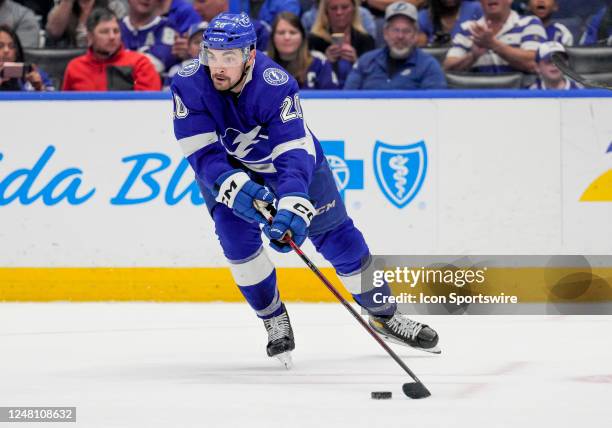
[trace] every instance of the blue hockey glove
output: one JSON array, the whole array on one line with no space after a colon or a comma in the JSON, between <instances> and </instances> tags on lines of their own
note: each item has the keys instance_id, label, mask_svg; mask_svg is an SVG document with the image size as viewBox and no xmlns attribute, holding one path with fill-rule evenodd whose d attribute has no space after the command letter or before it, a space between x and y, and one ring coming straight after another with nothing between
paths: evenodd
<instances>
[{"instance_id":1,"label":"blue hockey glove","mask_svg":"<svg viewBox=\"0 0 612 428\"><path fill-rule=\"evenodd\" d=\"M263 216L254 206L254 200L259 200L268 203L273 203L275 198L273 193L265 187L258 184L251 180L245 172L239 169L234 169L222 175L215 181L215 185L213 191L216 201L222 203L232 209L235 214L249 222L258 222L262 224L269 224Z\"/></svg>"},{"instance_id":2,"label":"blue hockey glove","mask_svg":"<svg viewBox=\"0 0 612 428\"><path fill-rule=\"evenodd\" d=\"M291 251L291 246L287 243L281 242L288 232L297 246L301 246L307 237L307 230L316 212L314 207L306 194L298 193L293 193L282 197L279 201L276 215L274 216L272 224L264 226L264 232L270 240L270 246L275 250L284 253Z\"/></svg>"}]
</instances>

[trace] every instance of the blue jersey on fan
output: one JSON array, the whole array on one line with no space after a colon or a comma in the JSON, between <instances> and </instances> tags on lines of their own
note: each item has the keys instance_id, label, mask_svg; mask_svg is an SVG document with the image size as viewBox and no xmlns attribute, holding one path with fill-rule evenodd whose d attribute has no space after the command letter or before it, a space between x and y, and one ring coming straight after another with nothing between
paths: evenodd
<instances>
[{"instance_id":1,"label":"blue jersey on fan","mask_svg":"<svg viewBox=\"0 0 612 428\"><path fill-rule=\"evenodd\" d=\"M331 63L329 63L324 55L317 51L311 51L312 61L306 73L306 81L302 86L303 88L310 89L339 89L339 83L336 75L332 68Z\"/></svg>"},{"instance_id":2,"label":"blue jersey on fan","mask_svg":"<svg viewBox=\"0 0 612 428\"><path fill-rule=\"evenodd\" d=\"M314 170L324 159L320 144L303 121L299 99L297 82L278 65L261 52L257 52L254 65L246 78L247 82L240 95L218 91L213 85L208 68L203 66L196 60L181 70L174 79L171 88L174 95L175 107L174 126L176 137L197 176L210 189L218 177L238 166L258 174L274 187L278 197L295 192L307 193Z\"/></svg>"},{"instance_id":3,"label":"blue jersey on fan","mask_svg":"<svg viewBox=\"0 0 612 428\"><path fill-rule=\"evenodd\" d=\"M148 24L137 29L131 24L128 15L121 20L120 25L122 40L126 49L140 52L146 54L159 72L167 70L173 65L181 61L172 54L172 47L174 43L176 32L169 24L165 17L157 17Z\"/></svg>"},{"instance_id":4,"label":"blue jersey on fan","mask_svg":"<svg viewBox=\"0 0 612 428\"><path fill-rule=\"evenodd\" d=\"M172 0L169 11L164 16L167 20L168 25L177 31L181 34L184 34L188 32L190 27L201 22L202 18L198 14L190 3L185 0Z\"/></svg>"}]
</instances>

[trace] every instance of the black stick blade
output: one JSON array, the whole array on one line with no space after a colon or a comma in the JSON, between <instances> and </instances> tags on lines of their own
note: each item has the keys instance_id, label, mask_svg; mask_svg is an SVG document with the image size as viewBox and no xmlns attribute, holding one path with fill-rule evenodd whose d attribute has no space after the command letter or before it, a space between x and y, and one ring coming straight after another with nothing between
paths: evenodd
<instances>
[{"instance_id":1,"label":"black stick blade","mask_svg":"<svg viewBox=\"0 0 612 428\"><path fill-rule=\"evenodd\" d=\"M412 383L407 383L403 384L403 391L409 398L416 399L426 398L432 395L430 392L421 382L416 382Z\"/></svg>"}]
</instances>

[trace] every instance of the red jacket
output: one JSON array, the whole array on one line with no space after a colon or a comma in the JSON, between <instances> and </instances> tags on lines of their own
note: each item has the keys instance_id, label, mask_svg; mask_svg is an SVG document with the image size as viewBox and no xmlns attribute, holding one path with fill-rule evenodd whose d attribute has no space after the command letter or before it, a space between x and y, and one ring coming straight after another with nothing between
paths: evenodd
<instances>
[{"instance_id":1,"label":"red jacket","mask_svg":"<svg viewBox=\"0 0 612 428\"><path fill-rule=\"evenodd\" d=\"M70 61L65 72L62 90L69 91L104 91L120 89L132 90L153 91L161 90L161 82L160 77L152 64L146 56L137 52L126 50L122 46L116 54L109 59L101 60L95 57L91 49L85 54ZM113 83L109 89L109 78L118 84Z\"/></svg>"}]
</instances>

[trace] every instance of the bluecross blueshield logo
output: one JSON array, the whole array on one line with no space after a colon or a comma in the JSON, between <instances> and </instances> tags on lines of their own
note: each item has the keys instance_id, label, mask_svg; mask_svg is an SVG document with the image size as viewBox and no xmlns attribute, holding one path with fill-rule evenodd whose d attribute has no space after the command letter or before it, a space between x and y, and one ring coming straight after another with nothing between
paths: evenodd
<instances>
[{"instance_id":1,"label":"bluecross blueshield logo","mask_svg":"<svg viewBox=\"0 0 612 428\"><path fill-rule=\"evenodd\" d=\"M320 141L322 147L327 160L334 177L339 193L344 201L345 190L355 190L364 188L364 171L363 160L347 160L345 157L345 142L341 140L337 141Z\"/></svg>"},{"instance_id":2,"label":"bluecross blueshield logo","mask_svg":"<svg viewBox=\"0 0 612 428\"><path fill-rule=\"evenodd\" d=\"M581 196L580 201L585 202L612 202L612 169L609 170L600 175L596 180L591 183ZM612 144L611 142L606 152L609 156L612 155Z\"/></svg>"},{"instance_id":3,"label":"bluecross blueshield logo","mask_svg":"<svg viewBox=\"0 0 612 428\"><path fill-rule=\"evenodd\" d=\"M396 146L377 141L374 148L373 161L376 179L383 193L392 204L401 209L410 203L420 191L427 172L427 152L425 142L421 141L410 145Z\"/></svg>"}]
</instances>

